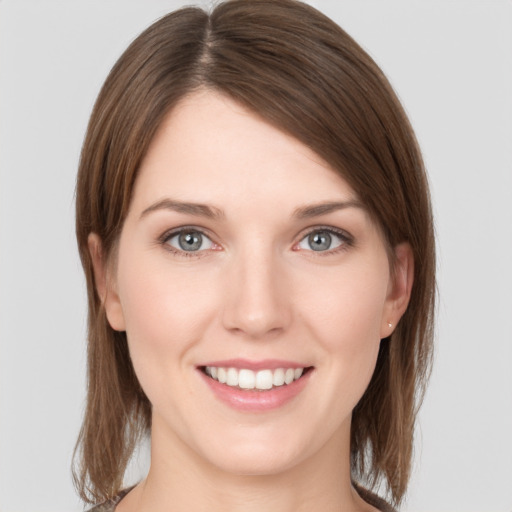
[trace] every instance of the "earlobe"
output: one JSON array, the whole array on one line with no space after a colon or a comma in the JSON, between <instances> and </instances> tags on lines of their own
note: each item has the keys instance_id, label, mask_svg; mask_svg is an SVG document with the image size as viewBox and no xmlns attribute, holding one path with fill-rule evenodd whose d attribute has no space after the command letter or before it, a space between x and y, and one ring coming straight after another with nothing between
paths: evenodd
<instances>
[{"instance_id":1,"label":"earlobe","mask_svg":"<svg viewBox=\"0 0 512 512\"><path fill-rule=\"evenodd\" d=\"M411 246L405 242L396 246L394 250L395 254L395 260L394 271L391 277L386 304L382 320L381 335L381 339L390 336L402 316L408 307L412 289L414 277L414 259Z\"/></svg>"},{"instance_id":2,"label":"earlobe","mask_svg":"<svg viewBox=\"0 0 512 512\"><path fill-rule=\"evenodd\" d=\"M98 295L102 304L105 309L106 315L110 325L114 330L121 331L125 331L125 325L123 313L119 297L115 288L113 279L109 271L108 264L105 260L102 248L102 243L100 237L95 233L90 233L88 237L88 246L94 272L95 284Z\"/></svg>"}]
</instances>

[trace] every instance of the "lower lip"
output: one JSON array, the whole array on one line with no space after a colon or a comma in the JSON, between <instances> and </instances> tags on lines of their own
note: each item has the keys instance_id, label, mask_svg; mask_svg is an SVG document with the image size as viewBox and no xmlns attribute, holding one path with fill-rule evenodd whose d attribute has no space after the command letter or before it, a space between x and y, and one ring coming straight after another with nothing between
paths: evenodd
<instances>
[{"instance_id":1,"label":"lower lip","mask_svg":"<svg viewBox=\"0 0 512 512\"><path fill-rule=\"evenodd\" d=\"M218 399L235 409L240 411L253 412L263 412L273 410L282 407L293 399L303 390L307 383L312 372L311 370L298 379L287 385L278 386L271 389L262 391L250 390L244 390L221 383L209 377L200 370L198 370L202 377Z\"/></svg>"}]
</instances>

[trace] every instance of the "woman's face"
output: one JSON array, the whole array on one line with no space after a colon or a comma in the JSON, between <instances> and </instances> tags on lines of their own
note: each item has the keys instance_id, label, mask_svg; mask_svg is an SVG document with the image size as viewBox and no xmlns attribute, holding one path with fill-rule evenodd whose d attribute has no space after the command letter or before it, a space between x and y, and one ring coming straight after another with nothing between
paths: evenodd
<instances>
[{"instance_id":1,"label":"woman's face","mask_svg":"<svg viewBox=\"0 0 512 512\"><path fill-rule=\"evenodd\" d=\"M109 320L114 329L125 330L136 374L153 407L153 438L173 454L192 454L198 462L240 474L273 474L312 458L333 457L333 447L348 446L351 413L367 387L375 367L380 339L389 335L406 304L411 265L405 248L398 248L398 278L393 279L383 238L349 185L305 145L274 128L238 104L216 93L203 91L185 98L164 121L142 164L120 240L114 273L108 282L105 303Z\"/></svg>"}]
</instances>

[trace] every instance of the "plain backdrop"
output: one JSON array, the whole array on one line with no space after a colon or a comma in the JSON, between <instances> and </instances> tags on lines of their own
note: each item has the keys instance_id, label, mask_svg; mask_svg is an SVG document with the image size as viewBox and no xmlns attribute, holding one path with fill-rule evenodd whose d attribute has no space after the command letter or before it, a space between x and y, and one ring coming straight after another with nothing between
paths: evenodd
<instances>
[{"instance_id":1,"label":"plain backdrop","mask_svg":"<svg viewBox=\"0 0 512 512\"><path fill-rule=\"evenodd\" d=\"M512 2L502 0L340 0L310 2L337 21L372 55L393 83L412 121L424 153L431 181L438 241L439 309L435 367L418 428L414 474L404 510L430 512L453 511L512 511ZM74 238L74 183L79 153L92 104L111 66L130 41L154 20L184 3L170 0L0 0L0 512L79 512L83 508L73 490L70 473L71 456L81 420L85 387L85 290ZM131 478L139 477L135 467Z\"/></svg>"}]
</instances>

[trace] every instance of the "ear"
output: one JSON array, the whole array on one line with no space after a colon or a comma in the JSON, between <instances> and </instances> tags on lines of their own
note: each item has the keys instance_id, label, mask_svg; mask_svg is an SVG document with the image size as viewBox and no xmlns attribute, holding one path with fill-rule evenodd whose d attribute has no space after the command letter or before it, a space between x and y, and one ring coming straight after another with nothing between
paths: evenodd
<instances>
[{"instance_id":1,"label":"ear","mask_svg":"<svg viewBox=\"0 0 512 512\"><path fill-rule=\"evenodd\" d=\"M404 242L396 246L394 250L395 255L394 270L391 276L381 324L381 339L391 335L400 319L406 310L409 303L414 277L414 261L412 249L408 243Z\"/></svg>"},{"instance_id":2,"label":"ear","mask_svg":"<svg viewBox=\"0 0 512 512\"><path fill-rule=\"evenodd\" d=\"M114 330L121 331L125 331L125 326L124 317L120 300L115 285L115 280L112 275L107 261L106 261L103 253L101 239L96 233L90 233L88 237L88 247L93 266L96 289L102 304L105 309L107 318L110 325Z\"/></svg>"}]
</instances>

